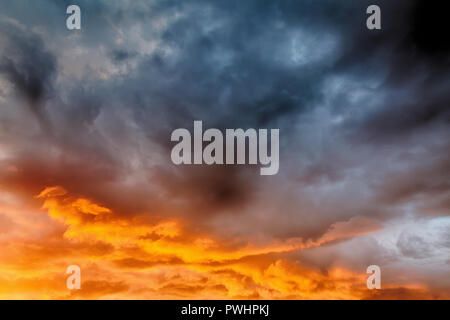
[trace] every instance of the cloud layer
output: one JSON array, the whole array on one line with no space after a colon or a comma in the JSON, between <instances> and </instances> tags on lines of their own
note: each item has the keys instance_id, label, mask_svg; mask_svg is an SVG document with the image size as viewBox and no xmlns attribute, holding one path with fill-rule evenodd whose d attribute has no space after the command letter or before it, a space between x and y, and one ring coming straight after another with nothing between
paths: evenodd
<instances>
[{"instance_id":1,"label":"cloud layer","mask_svg":"<svg viewBox=\"0 0 450 320\"><path fill-rule=\"evenodd\" d=\"M422 1L377 1L382 10L382 30L370 31L365 27L365 10L372 2L304 1L132 1L77 1L82 11L82 31L69 31L65 27L67 1L46 1L24 5L22 0L6 3L0 16L0 207L0 298L449 298L450 219L449 62L449 42L435 35L444 27L443 10L432 10ZM170 161L170 132L179 127L191 128L194 120L202 120L205 127L226 128L280 128L280 172L277 176L261 177L252 166L174 166ZM65 267L79 263L86 278L81 292L69 292L65 287ZM373 293L365 288L365 269L375 263L383 270L383 291Z\"/></svg>"}]
</instances>

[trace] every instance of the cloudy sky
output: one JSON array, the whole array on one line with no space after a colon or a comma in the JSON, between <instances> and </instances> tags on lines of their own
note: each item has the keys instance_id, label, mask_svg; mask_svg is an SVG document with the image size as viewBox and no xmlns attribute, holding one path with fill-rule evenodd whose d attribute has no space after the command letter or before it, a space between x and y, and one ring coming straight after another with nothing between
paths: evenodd
<instances>
[{"instance_id":1,"label":"cloudy sky","mask_svg":"<svg viewBox=\"0 0 450 320\"><path fill-rule=\"evenodd\" d=\"M148 299L378 299L450 299L450 42L445 37L445 10L424 1L241 0L207 1L111 0L107 1L1 0L0 28L0 298L103 299L119 298ZM273 176L259 176L259 166L218 165L176 166L170 160L172 130L182 127L192 129L194 120L202 120L204 128L280 128L280 172ZM66 267L76 264L82 269L82 289L70 291L66 288ZM381 6L382 30L366 29L366 9L371 3ZM81 7L81 30L66 30L66 7L72 3ZM366 267L380 265L382 290L366 289Z\"/></svg>"}]
</instances>

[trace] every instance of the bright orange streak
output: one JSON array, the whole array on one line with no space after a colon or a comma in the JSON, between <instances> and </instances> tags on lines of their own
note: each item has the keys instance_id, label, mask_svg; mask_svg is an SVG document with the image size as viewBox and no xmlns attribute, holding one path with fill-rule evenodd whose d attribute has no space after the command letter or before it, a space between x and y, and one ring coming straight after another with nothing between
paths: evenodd
<instances>
[{"instance_id":1,"label":"bright orange streak","mask_svg":"<svg viewBox=\"0 0 450 320\"><path fill-rule=\"evenodd\" d=\"M357 299L367 297L368 293L365 284L366 275L335 267L330 268L327 273L307 268L294 259L289 257L290 253L375 231L380 227L365 220L353 220L333 225L325 235L316 241L305 241L296 238L257 246L251 243L236 248L226 240L210 234L190 233L188 222L169 218L150 223L144 216L128 217L119 217L110 209L89 199L71 197L62 187L50 187L43 190L36 198L43 199L43 206L52 222L56 223L55 231L39 238L28 239L22 238L9 245L5 245L0 253L0 298L51 298L55 299L92 298L174 298L214 299L233 298L296 299ZM76 263L82 268L83 282L81 290L74 292L65 288L65 267ZM421 294L428 294L424 287L409 288Z\"/></svg>"}]
</instances>

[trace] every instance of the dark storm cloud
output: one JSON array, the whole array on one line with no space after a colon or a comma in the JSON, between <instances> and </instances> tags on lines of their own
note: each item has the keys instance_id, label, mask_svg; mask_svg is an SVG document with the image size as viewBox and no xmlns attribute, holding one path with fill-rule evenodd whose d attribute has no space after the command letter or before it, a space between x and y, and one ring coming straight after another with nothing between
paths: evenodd
<instances>
[{"instance_id":1,"label":"dark storm cloud","mask_svg":"<svg viewBox=\"0 0 450 320\"><path fill-rule=\"evenodd\" d=\"M403 255L409 257L417 259L425 258L430 255L431 248L430 244L423 239L419 236L408 234L403 232L400 236L397 242L397 246Z\"/></svg>"},{"instance_id":2,"label":"dark storm cloud","mask_svg":"<svg viewBox=\"0 0 450 320\"><path fill-rule=\"evenodd\" d=\"M413 25L410 35L411 39L418 49L426 55L430 57L435 57L444 58L450 51L450 39L448 33L443 32L447 26L447 17L446 12L448 8L442 3L435 4L432 6L425 1L416 1L414 6L412 19Z\"/></svg>"},{"instance_id":3,"label":"dark storm cloud","mask_svg":"<svg viewBox=\"0 0 450 320\"><path fill-rule=\"evenodd\" d=\"M190 233L229 243L229 249L287 246L288 252L250 255L241 262L261 265L261 274L277 266L278 258L326 273L338 268L362 274L370 263L382 266L385 286L410 276L409 283L424 283L447 288L450 202L449 131L449 48L442 32L446 10L431 10L426 1L411 0L347 1L329 0L163 1L129 0L31 1L20 0L3 3L0 24L0 186L13 200L37 209L43 201L34 197L46 187L62 186L70 197L85 198L108 209L124 221L174 219ZM260 177L257 166L175 166L170 160L172 130L182 127L192 130L194 120L202 120L205 128L280 128L280 172L273 177ZM178 257L166 256L150 261L143 259L116 259L116 267L133 270L184 264ZM65 28L66 8L70 4L79 4L82 12L82 30L70 31ZM382 31L366 29L366 7L377 3L382 9ZM384 297L429 297L429 293L400 288L388 290ZM127 284L117 282L109 289L102 282L89 289L106 293L127 292ZM202 292L202 287L165 286L169 293ZM94 257L110 254L110 247L94 243ZM151 231L140 239L160 243L166 237ZM0 224L12 225L0 212ZM184 246L191 238L176 238ZM306 244L307 249L294 249L297 244ZM245 287L254 286L249 276ZM242 259L230 260L230 266Z\"/></svg>"},{"instance_id":4,"label":"dark storm cloud","mask_svg":"<svg viewBox=\"0 0 450 320\"><path fill-rule=\"evenodd\" d=\"M445 20L441 3L435 6L421 0L404 2L399 1L394 4L383 3L382 8L390 8L383 11L383 25L384 31L367 41L363 40L354 42L351 56L345 57L349 64L364 66L366 72L370 72L372 67L385 68L388 72L385 80L380 89L388 93L385 105L374 112L367 113L361 127L357 130L357 134L368 139L372 143L376 141L385 142L389 140L408 135L425 128L432 130L432 126L448 125L450 121L450 113L448 87L450 83L448 75L450 71L450 62L448 58L450 51L448 35L440 36L445 28ZM355 52L360 52L362 56L354 56Z\"/></svg>"},{"instance_id":5,"label":"dark storm cloud","mask_svg":"<svg viewBox=\"0 0 450 320\"><path fill-rule=\"evenodd\" d=\"M386 204L401 203L418 201L422 212L434 215L448 215L450 208L448 199L450 195L450 178L448 173L450 170L450 163L447 150L450 146L445 143L440 149L436 148L430 150L429 153L437 155L436 160L426 163L420 162L408 168L405 163L405 172L392 172L389 178L387 178L379 185L374 188L380 202ZM409 162L416 156L405 153L399 161Z\"/></svg>"},{"instance_id":6,"label":"dark storm cloud","mask_svg":"<svg viewBox=\"0 0 450 320\"><path fill-rule=\"evenodd\" d=\"M417 17L411 17L417 11L415 1L379 2L383 12L383 31L369 32L365 27L365 9L370 2L345 4L328 1L316 3L298 1L263 2L250 1L238 4L231 1L217 1L207 5L196 2L183 3L159 2L150 11L153 18L160 16L169 19L175 12L184 13L156 37L168 50L158 50L149 57L143 57L140 70L128 80L124 96L127 105L139 106L136 110L137 123L167 146L167 134L176 127L187 127L196 119L203 119L210 127L282 127L284 140L295 133L291 119L308 112L327 98L327 92L322 92L322 84L333 74L365 83L380 75L386 78L368 98L376 99L385 93L391 100L375 110L361 111L347 118L342 125L342 133L349 132L360 138L367 137L372 141L397 136L403 132L408 133L427 124L448 123L446 82L441 68L431 68L427 54L414 55L422 50L413 35ZM320 49L318 52L307 49L299 62L289 55L298 29L302 31L299 41ZM353 103L344 99L331 107L338 113ZM426 70L426 78L422 79L413 66ZM327 44L326 34L330 36L335 45ZM324 59L315 60L312 56L324 54ZM417 81L412 81L405 70L409 70Z\"/></svg>"},{"instance_id":7,"label":"dark storm cloud","mask_svg":"<svg viewBox=\"0 0 450 320\"><path fill-rule=\"evenodd\" d=\"M18 94L25 98L32 111L43 124L47 125L47 117L45 113L45 99L49 97L53 92L53 83L57 70L57 64L56 59L52 53L47 50L41 38L30 30L20 28L12 23L2 23L0 27L5 38L6 46L3 50L0 62L0 73L4 76L12 83Z\"/></svg>"},{"instance_id":8,"label":"dark storm cloud","mask_svg":"<svg viewBox=\"0 0 450 320\"><path fill-rule=\"evenodd\" d=\"M152 7L152 17L170 20L175 13L182 13L160 33L155 36L162 46L149 56L143 56L136 72L128 75L114 90L116 98L129 108L133 108L137 122L145 131L150 139L160 142L169 152L171 145L167 138L176 127L191 127L193 120L202 119L208 127L228 128L237 127L283 127L285 139L294 132L290 127L290 116L311 110L321 100L323 95L319 87L340 51L339 45L333 47L333 41L338 42L345 25L346 15L357 9L328 2L322 6L310 3L263 3L251 1L246 3L226 2L215 2L211 3L195 2L183 3L161 2ZM200 199L208 205L205 210L209 215L227 206L222 205L227 202L232 206L236 199L247 202L251 197L242 195L253 187L235 175L211 175L221 177L217 183L205 184L201 174L197 176L191 174L189 169L183 168L181 181L192 181L193 190L198 191ZM297 39L301 47L304 35L308 41L306 51L294 62L290 56L291 42ZM323 31L328 35L324 45L316 33ZM175 192L174 184L169 184L169 193ZM312 59L312 55L325 56L317 60ZM208 171L222 172L217 167ZM230 192L228 185L236 190ZM317 52L310 49L318 47Z\"/></svg>"}]
</instances>

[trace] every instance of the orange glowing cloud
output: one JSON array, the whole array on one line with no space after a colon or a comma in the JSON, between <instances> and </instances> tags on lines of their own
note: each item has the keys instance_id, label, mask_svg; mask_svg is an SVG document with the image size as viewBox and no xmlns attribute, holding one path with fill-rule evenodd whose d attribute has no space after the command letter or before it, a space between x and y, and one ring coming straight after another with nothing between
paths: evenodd
<instances>
[{"instance_id":1,"label":"orange glowing cloud","mask_svg":"<svg viewBox=\"0 0 450 320\"><path fill-rule=\"evenodd\" d=\"M193 232L188 223L179 219L155 218L150 219L144 215L129 217L119 216L106 206L89 199L73 197L64 188L52 186L44 189L37 196L55 227L50 233L38 238L22 238L3 246L0 263L0 298L99 299L131 298L140 299L180 299L184 298L207 299L346 299L379 298L368 293L365 287L366 275L338 267L330 267L326 272L305 266L288 254L340 241L380 229L379 225L367 219L353 219L335 224L321 237L314 241L295 238L258 245L245 240L238 246L235 242L204 232ZM65 269L72 264L80 265L82 272L82 289L71 291L65 287ZM400 289L394 286L389 291L391 296ZM424 288L414 288L416 293L418 289L424 295ZM409 293L414 289L403 288Z\"/></svg>"}]
</instances>

